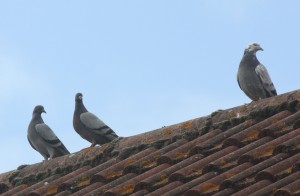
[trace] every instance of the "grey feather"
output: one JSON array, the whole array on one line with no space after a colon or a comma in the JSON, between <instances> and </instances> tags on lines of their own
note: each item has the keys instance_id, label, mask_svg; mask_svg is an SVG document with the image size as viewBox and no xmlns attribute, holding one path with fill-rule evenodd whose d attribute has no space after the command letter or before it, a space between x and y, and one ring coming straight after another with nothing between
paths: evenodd
<instances>
[{"instance_id":1,"label":"grey feather","mask_svg":"<svg viewBox=\"0 0 300 196\"><path fill-rule=\"evenodd\" d=\"M255 71L259 78L262 83L263 87L268 93L268 94L273 95L277 95L273 93L277 91L276 90L267 70L264 65L260 64L255 68Z\"/></svg>"},{"instance_id":2,"label":"grey feather","mask_svg":"<svg viewBox=\"0 0 300 196\"><path fill-rule=\"evenodd\" d=\"M41 113L45 112L43 106L39 105L34 108L32 119L30 123L29 124L27 137L29 142L33 149L34 149L40 153L45 159L46 161L49 157L51 159L56 157L65 155L70 153L48 125L45 124L41 116Z\"/></svg>"},{"instance_id":3,"label":"grey feather","mask_svg":"<svg viewBox=\"0 0 300 196\"><path fill-rule=\"evenodd\" d=\"M49 126L44 123L39 123L41 124L36 124L35 127L36 131L43 140L44 140L49 144L54 146L59 145L61 145L61 143L57 136L55 134L51 129Z\"/></svg>"},{"instance_id":4,"label":"grey feather","mask_svg":"<svg viewBox=\"0 0 300 196\"><path fill-rule=\"evenodd\" d=\"M95 115L89 112L85 112L80 115L80 119L83 124L87 127L91 129L98 129L107 125L102 121Z\"/></svg>"},{"instance_id":5,"label":"grey feather","mask_svg":"<svg viewBox=\"0 0 300 196\"><path fill-rule=\"evenodd\" d=\"M259 50L263 50L258 43L253 43L248 46L245 50L243 57L240 63L237 75L237 80L240 87L249 98L255 101L261 99L270 97L278 95L277 94L275 87L269 75L267 70L258 60L255 53Z\"/></svg>"},{"instance_id":6,"label":"grey feather","mask_svg":"<svg viewBox=\"0 0 300 196\"><path fill-rule=\"evenodd\" d=\"M119 137L118 136L114 131L95 115L90 112L89 113L83 104L82 99L82 95L81 93L77 93L75 97L75 109L73 119L73 126L76 132L83 138L92 143L91 146L96 146L94 145L99 144L101 145L110 142L115 139Z\"/></svg>"}]
</instances>

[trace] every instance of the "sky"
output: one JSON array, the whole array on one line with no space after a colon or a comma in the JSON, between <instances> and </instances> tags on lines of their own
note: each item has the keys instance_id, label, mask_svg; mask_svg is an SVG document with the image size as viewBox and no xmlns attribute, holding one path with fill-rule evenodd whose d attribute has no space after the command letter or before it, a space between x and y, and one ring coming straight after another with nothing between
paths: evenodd
<instances>
[{"instance_id":1,"label":"sky","mask_svg":"<svg viewBox=\"0 0 300 196\"><path fill-rule=\"evenodd\" d=\"M32 164L42 161L43 157L30 146L27 139L27 128L32 116L33 108L37 105L43 105L47 113L42 115L44 120L52 129L72 154L91 145L74 131L72 124L76 92L82 92L84 104L88 110L98 116L120 136L127 137L210 114L219 109L227 109L252 102L240 89L236 80L237 69L245 48L250 42L258 42L264 50L257 53L258 60L266 66L279 94L299 89L300 73L299 53L300 39L300 1L296 0L285 1L263 0L192 0L186 1L180 0L113 0L107 1L89 0L85 1L71 0L40 1L36 0L5 0L0 2L0 147L0 173L11 171L24 164Z\"/></svg>"}]
</instances>

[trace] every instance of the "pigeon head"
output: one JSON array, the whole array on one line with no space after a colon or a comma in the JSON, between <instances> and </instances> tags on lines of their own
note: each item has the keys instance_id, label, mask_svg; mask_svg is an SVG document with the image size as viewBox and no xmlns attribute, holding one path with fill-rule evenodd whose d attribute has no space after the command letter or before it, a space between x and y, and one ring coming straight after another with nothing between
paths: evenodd
<instances>
[{"instance_id":1,"label":"pigeon head","mask_svg":"<svg viewBox=\"0 0 300 196\"><path fill-rule=\"evenodd\" d=\"M75 101L78 102L82 102L82 97L83 97L82 93L77 93L75 97Z\"/></svg>"},{"instance_id":2,"label":"pigeon head","mask_svg":"<svg viewBox=\"0 0 300 196\"><path fill-rule=\"evenodd\" d=\"M33 113L33 114L37 114L46 113L46 111L45 111L43 106L42 105L38 105L34 108Z\"/></svg>"},{"instance_id":3,"label":"pigeon head","mask_svg":"<svg viewBox=\"0 0 300 196\"><path fill-rule=\"evenodd\" d=\"M250 44L246 47L245 52L246 54L246 52L254 54L258 51L260 50L264 51L263 50L260 45L261 44L256 43L252 43Z\"/></svg>"}]
</instances>

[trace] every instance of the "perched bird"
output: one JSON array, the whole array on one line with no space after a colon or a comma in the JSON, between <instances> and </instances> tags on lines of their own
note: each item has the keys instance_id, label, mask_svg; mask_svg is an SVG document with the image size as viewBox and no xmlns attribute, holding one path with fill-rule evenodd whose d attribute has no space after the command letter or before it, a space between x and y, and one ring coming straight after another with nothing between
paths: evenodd
<instances>
[{"instance_id":1,"label":"perched bird","mask_svg":"<svg viewBox=\"0 0 300 196\"><path fill-rule=\"evenodd\" d=\"M76 132L83 138L92 143L91 147L95 146L97 144L101 145L110 142L115 139L118 138L117 134L109 127L96 116L92 113L88 112L83 103L82 97L84 96L80 93L77 93L75 97L75 109L73 117L73 126Z\"/></svg>"},{"instance_id":2,"label":"perched bird","mask_svg":"<svg viewBox=\"0 0 300 196\"><path fill-rule=\"evenodd\" d=\"M264 51L263 50L258 43L252 43L245 49L244 54L240 63L237 75L237 80L240 87L249 98L254 101L265 98L276 96L277 94L276 90L272 81L265 66L261 64L258 60L256 56L256 52L260 50Z\"/></svg>"},{"instance_id":3,"label":"perched bird","mask_svg":"<svg viewBox=\"0 0 300 196\"><path fill-rule=\"evenodd\" d=\"M45 124L41 116L42 113L46 113L43 106L39 105L38 105L34 108L31 122L29 124L27 137L29 142L33 149L34 149L40 153L44 158L46 161L50 156L50 159L68 154L70 154L70 153L59 139L51 129L48 125Z\"/></svg>"}]
</instances>

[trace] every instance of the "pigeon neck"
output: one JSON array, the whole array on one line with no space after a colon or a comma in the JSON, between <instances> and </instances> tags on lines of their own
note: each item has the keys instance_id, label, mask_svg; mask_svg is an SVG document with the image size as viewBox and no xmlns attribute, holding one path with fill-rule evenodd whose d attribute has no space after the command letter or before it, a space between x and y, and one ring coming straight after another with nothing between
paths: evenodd
<instances>
[{"instance_id":1,"label":"pigeon neck","mask_svg":"<svg viewBox=\"0 0 300 196\"><path fill-rule=\"evenodd\" d=\"M34 113L33 115L33 119L34 119L39 122L44 123L44 122L42 118L40 113Z\"/></svg>"},{"instance_id":2,"label":"pigeon neck","mask_svg":"<svg viewBox=\"0 0 300 196\"><path fill-rule=\"evenodd\" d=\"M75 111L79 111L80 113L85 112L87 112L87 110L83 104L82 102L76 102L75 107Z\"/></svg>"},{"instance_id":3,"label":"pigeon neck","mask_svg":"<svg viewBox=\"0 0 300 196\"><path fill-rule=\"evenodd\" d=\"M256 53L252 53L246 52L244 54L243 60L244 58L244 61L248 61L253 62L253 63L255 66L259 64L260 64L260 63L257 58L256 55Z\"/></svg>"},{"instance_id":4,"label":"pigeon neck","mask_svg":"<svg viewBox=\"0 0 300 196\"><path fill-rule=\"evenodd\" d=\"M245 50L244 52L244 56L256 56L256 52L258 51L253 51Z\"/></svg>"}]
</instances>

